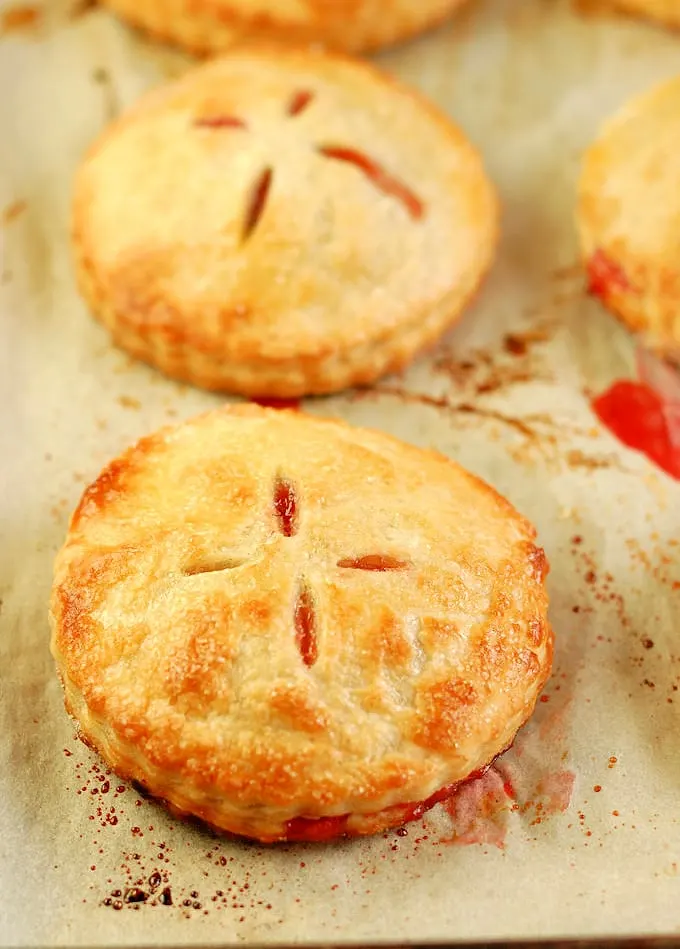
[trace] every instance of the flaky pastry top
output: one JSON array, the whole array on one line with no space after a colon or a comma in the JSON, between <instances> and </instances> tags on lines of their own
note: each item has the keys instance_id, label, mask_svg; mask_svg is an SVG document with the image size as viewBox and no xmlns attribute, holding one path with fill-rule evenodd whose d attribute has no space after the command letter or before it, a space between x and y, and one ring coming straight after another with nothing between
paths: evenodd
<instances>
[{"instance_id":1,"label":"flaky pastry top","mask_svg":"<svg viewBox=\"0 0 680 949\"><path fill-rule=\"evenodd\" d=\"M292 818L373 812L403 802L422 800L443 786L463 779L507 747L530 714L551 666L552 642L544 583L547 566L531 527L499 494L443 456L408 446L384 434L293 413L244 406L226 407L143 439L106 469L84 494L57 559L51 604L52 646L68 704L87 736L116 768L146 784L152 792L222 828L274 840Z\"/></svg>"},{"instance_id":2,"label":"flaky pastry top","mask_svg":"<svg viewBox=\"0 0 680 949\"><path fill-rule=\"evenodd\" d=\"M271 46L238 49L147 95L94 144L76 178L73 212L74 243L93 296L106 302L109 323L128 324L165 337L168 345L188 345L199 352L242 363L317 358L389 336L400 326L414 326L453 294L456 305L473 291L490 260L498 233L496 200L478 155L459 130L429 103L365 63L340 56Z\"/></svg>"},{"instance_id":3,"label":"flaky pastry top","mask_svg":"<svg viewBox=\"0 0 680 949\"><path fill-rule=\"evenodd\" d=\"M605 1L604 6L611 6L626 13L658 21L672 27L680 27L680 4L675 0L609 0L609 4Z\"/></svg>"},{"instance_id":4,"label":"flaky pastry top","mask_svg":"<svg viewBox=\"0 0 680 949\"><path fill-rule=\"evenodd\" d=\"M162 39L170 40L200 55L222 51L254 37L304 45L316 43L330 48L356 52L364 52L404 40L438 23L455 10L465 0L330 0L103 0L103 4Z\"/></svg>"},{"instance_id":5,"label":"flaky pastry top","mask_svg":"<svg viewBox=\"0 0 680 949\"><path fill-rule=\"evenodd\" d=\"M680 269L677 264L680 244L680 76L661 84L628 102L605 126L585 155L579 193L579 222L583 252L587 261L601 259L600 270L609 271L609 279L603 295L634 329L643 333L652 346L680 356Z\"/></svg>"}]
</instances>

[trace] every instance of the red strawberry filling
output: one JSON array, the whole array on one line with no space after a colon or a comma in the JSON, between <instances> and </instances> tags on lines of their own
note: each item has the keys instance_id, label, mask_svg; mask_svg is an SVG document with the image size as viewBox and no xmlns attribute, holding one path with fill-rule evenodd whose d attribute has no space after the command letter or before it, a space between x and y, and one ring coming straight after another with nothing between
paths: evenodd
<instances>
[{"instance_id":1,"label":"red strawberry filling","mask_svg":"<svg viewBox=\"0 0 680 949\"><path fill-rule=\"evenodd\" d=\"M416 820L438 803L449 798L462 786L482 776L489 769L486 767L473 773L463 780L445 786L423 801L394 806L372 815L365 815L367 819L374 815L379 826L374 830L386 829ZM303 842L320 842L343 836L351 836L355 835L350 826L351 813L337 816L317 819L300 817L287 822L285 840Z\"/></svg>"},{"instance_id":2,"label":"red strawberry filling","mask_svg":"<svg viewBox=\"0 0 680 949\"><path fill-rule=\"evenodd\" d=\"M295 606L294 619L296 642L305 666L313 666L318 657L318 649L316 633L316 623L314 607L312 596L308 588L303 585L298 594Z\"/></svg>"},{"instance_id":3,"label":"red strawberry filling","mask_svg":"<svg viewBox=\"0 0 680 949\"><path fill-rule=\"evenodd\" d=\"M621 267L601 250L597 250L587 263L588 285L588 292L593 295L603 300L608 299L613 292L624 292L631 289L631 285Z\"/></svg>"}]
</instances>

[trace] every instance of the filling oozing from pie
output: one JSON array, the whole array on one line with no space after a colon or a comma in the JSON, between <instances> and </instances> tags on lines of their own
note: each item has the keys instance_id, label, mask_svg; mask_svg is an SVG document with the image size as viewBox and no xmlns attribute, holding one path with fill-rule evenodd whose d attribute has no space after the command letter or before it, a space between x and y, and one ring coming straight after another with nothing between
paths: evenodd
<instances>
[{"instance_id":1,"label":"filling oozing from pie","mask_svg":"<svg viewBox=\"0 0 680 949\"><path fill-rule=\"evenodd\" d=\"M360 815L367 825L365 833L397 826L417 820L437 804L453 796L464 785L483 776L491 765L471 773L466 779L445 786L423 801L392 806L374 814ZM343 836L354 836L362 834L362 830L353 828L353 824L357 819L356 815L347 814L331 817L314 819L303 817L296 818L287 822L285 840L301 842L320 842Z\"/></svg>"},{"instance_id":2,"label":"filling oozing from pie","mask_svg":"<svg viewBox=\"0 0 680 949\"><path fill-rule=\"evenodd\" d=\"M588 292L594 296L604 300L610 297L613 292L626 292L632 288L625 274L619 265L605 254L602 250L597 250L590 259L587 266L588 282Z\"/></svg>"}]
</instances>

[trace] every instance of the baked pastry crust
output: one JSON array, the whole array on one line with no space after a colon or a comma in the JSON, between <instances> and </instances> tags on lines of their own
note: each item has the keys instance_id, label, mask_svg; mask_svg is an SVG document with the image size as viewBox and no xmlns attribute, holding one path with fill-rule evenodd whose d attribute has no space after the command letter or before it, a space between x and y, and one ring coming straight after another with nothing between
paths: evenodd
<instances>
[{"instance_id":1,"label":"baked pastry crust","mask_svg":"<svg viewBox=\"0 0 680 949\"><path fill-rule=\"evenodd\" d=\"M609 4L614 9L636 16L654 21L675 28L680 27L680 4L675 0L609 0Z\"/></svg>"},{"instance_id":2,"label":"baked pastry crust","mask_svg":"<svg viewBox=\"0 0 680 949\"><path fill-rule=\"evenodd\" d=\"M298 45L314 43L345 52L364 53L404 41L439 24L463 4L464 0L314 0L215 0L102 0L105 5L132 24L160 40L178 45L198 55L219 54L244 41L281 41Z\"/></svg>"},{"instance_id":3,"label":"baked pastry crust","mask_svg":"<svg viewBox=\"0 0 680 949\"><path fill-rule=\"evenodd\" d=\"M445 116L370 66L341 56L269 48L245 49L194 70L179 81L148 95L96 143L77 174L73 211L73 240L80 288L91 308L122 347L172 376L206 388L283 399L362 385L405 365L458 318L490 264L497 238L497 202L476 152Z\"/></svg>"},{"instance_id":4,"label":"baked pastry crust","mask_svg":"<svg viewBox=\"0 0 680 949\"><path fill-rule=\"evenodd\" d=\"M371 833L400 823L423 810L413 806L484 767L509 745L530 714L550 670L553 644L544 585L547 564L530 525L491 488L441 455L411 447L384 434L292 412L242 405L225 407L144 439L107 467L83 495L56 563L51 605L52 648L68 706L86 738L118 772L143 783L151 793L223 830L267 841Z\"/></svg>"},{"instance_id":5,"label":"baked pastry crust","mask_svg":"<svg viewBox=\"0 0 680 949\"><path fill-rule=\"evenodd\" d=\"M679 77L665 82L631 101L605 125L598 138L585 155L579 191L578 220L583 258L588 270L591 290L633 331L642 335L647 346L672 359L677 359L680 352L680 269L678 265L678 249L680 245L680 81Z\"/></svg>"}]
</instances>

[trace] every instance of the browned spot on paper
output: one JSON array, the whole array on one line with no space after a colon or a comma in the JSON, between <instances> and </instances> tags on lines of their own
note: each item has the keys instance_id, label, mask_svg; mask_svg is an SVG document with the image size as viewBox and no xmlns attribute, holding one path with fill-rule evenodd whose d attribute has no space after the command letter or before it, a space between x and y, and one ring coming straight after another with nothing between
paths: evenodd
<instances>
[{"instance_id":1,"label":"browned spot on paper","mask_svg":"<svg viewBox=\"0 0 680 949\"><path fill-rule=\"evenodd\" d=\"M555 281L568 280L576 280L581 281L583 276L583 266L580 260L578 260L568 265L559 267L551 272L551 276Z\"/></svg>"},{"instance_id":2,"label":"browned spot on paper","mask_svg":"<svg viewBox=\"0 0 680 949\"><path fill-rule=\"evenodd\" d=\"M122 407L130 409L138 410L141 408L141 404L139 400L133 397L126 395L119 396L117 401Z\"/></svg>"},{"instance_id":3,"label":"browned spot on paper","mask_svg":"<svg viewBox=\"0 0 680 949\"><path fill-rule=\"evenodd\" d=\"M467 414L472 414L479 417L497 421L514 429L528 439L533 440L537 437L536 433L527 422L521 419L506 415L498 411L490 409L483 409L478 406L470 404L464 403L456 407L456 411Z\"/></svg>"},{"instance_id":4,"label":"browned spot on paper","mask_svg":"<svg viewBox=\"0 0 680 949\"><path fill-rule=\"evenodd\" d=\"M515 355L526 355L527 349L527 344L525 339L516 334L507 334L504 338L503 343L505 351L510 354Z\"/></svg>"},{"instance_id":5,"label":"browned spot on paper","mask_svg":"<svg viewBox=\"0 0 680 949\"><path fill-rule=\"evenodd\" d=\"M112 76L106 69L99 67L92 72L92 78L102 91L102 102L104 115L107 121L111 121L116 118L121 110L118 92Z\"/></svg>"},{"instance_id":6,"label":"browned spot on paper","mask_svg":"<svg viewBox=\"0 0 680 949\"><path fill-rule=\"evenodd\" d=\"M0 219L3 225L8 225L18 218L21 214L25 212L27 208L27 203L23 200L16 200L4 209L1 214Z\"/></svg>"},{"instance_id":7,"label":"browned spot on paper","mask_svg":"<svg viewBox=\"0 0 680 949\"><path fill-rule=\"evenodd\" d=\"M570 450L566 453L565 460L568 466L573 469L581 469L592 470L617 468L621 471L621 467L616 457L600 456L590 456L579 450Z\"/></svg>"},{"instance_id":8,"label":"browned spot on paper","mask_svg":"<svg viewBox=\"0 0 680 949\"><path fill-rule=\"evenodd\" d=\"M423 404L431 407L455 410L455 406L446 397L435 397L422 393L411 392L397 386L379 386L369 390L358 390L355 394L356 398L369 397L375 394L387 395L396 397L407 403L414 403Z\"/></svg>"},{"instance_id":9,"label":"browned spot on paper","mask_svg":"<svg viewBox=\"0 0 680 949\"><path fill-rule=\"evenodd\" d=\"M397 386L385 386L376 387L370 390L360 390L356 393L357 397L367 397L375 394L388 395L396 397L407 403L421 404L440 409L446 409L454 413L476 416L482 418L499 422L517 431L529 440L537 440L542 437L546 438L555 436L541 436L531 426L532 421L540 424L550 421L548 417L539 414L523 419L507 415L497 410L482 407L466 402L456 404L444 397L434 397L423 393L411 392Z\"/></svg>"},{"instance_id":10,"label":"browned spot on paper","mask_svg":"<svg viewBox=\"0 0 680 949\"><path fill-rule=\"evenodd\" d=\"M537 381L547 381L547 377L541 376L533 370L510 365L501 367L497 366L483 378L477 380L474 384L474 389L477 395L487 395L519 384Z\"/></svg>"},{"instance_id":11,"label":"browned spot on paper","mask_svg":"<svg viewBox=\"0 0 680 949\"><path fill-rule=\"evenodd\" d=\"M624 542L630 553L631 559L636 565L642 568L647 575L675 592L680 588L680 583L676 580L678 556L676 550L677 543L673 537L662 545L658 543L658 536L653 536L643 543L635 538L629 538Z\"/></svg>"},{"instance_id":12,"label":"browned spot on paper","mask_svg":"<svg viewBox=\"0 0 680 949\"><path fill-rule=\"evenodd\" d=\"M537 328L530 330L506 334L503 339L503 347L505 352L514 356L526 356L533 344L545 342L551 338L547 328Z\"/></svg>"},{"instance_id":13,"label":"browned spot on paper","mask_svg":"<svg viewBox=\"0 0 680 949\"><path fill-rule=\"evenodd\" d=\"M8 8L0 13L0 36L16 32L29 31L38 26L42 17L42 9L31 5L17 5Z\"/></svg>"},{"instance_id":14,"label":"browned spot on paper","mask_svg":"<svg viewBox=\"0 0 680 949\"><path fill-rule=\"evenodd\" d=\"M551 378L546 365L539 363L533 352L534 347L549 340L551 336L552 324L546 324L507 334L503 339L503 351L472 350L466 352L463 358L447 348L440 348L435 355L433 367L436 371L448 377L458 393L462 389L466 394L487 395L520 384L538 381L549 382Z\"/></svg>"}]
</instances>

